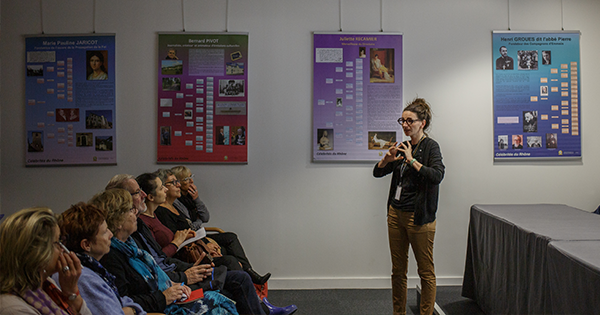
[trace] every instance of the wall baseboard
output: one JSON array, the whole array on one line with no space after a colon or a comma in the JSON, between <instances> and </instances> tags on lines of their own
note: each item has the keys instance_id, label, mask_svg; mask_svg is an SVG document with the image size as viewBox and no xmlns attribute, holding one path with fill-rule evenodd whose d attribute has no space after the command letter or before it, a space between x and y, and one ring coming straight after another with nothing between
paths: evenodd
<instances>
[{"instance_id":1,"label":"wall baseboard","mask_svg":"<svg viewBox=\"0 0 600 315\"><path fill-rule=\"evenodd\" d=\"M390 277L380 277L376 278L370 277L348 277L346 278L341 277L337 278L271 278L268 283L269 290L303 290L326 289L391 289L391 282ZM462 285L463 277L437 277L437 286L458 286ZM420 281L418 277L408 277L408 288L415 288Z\"/></svg>"}]
</instances>

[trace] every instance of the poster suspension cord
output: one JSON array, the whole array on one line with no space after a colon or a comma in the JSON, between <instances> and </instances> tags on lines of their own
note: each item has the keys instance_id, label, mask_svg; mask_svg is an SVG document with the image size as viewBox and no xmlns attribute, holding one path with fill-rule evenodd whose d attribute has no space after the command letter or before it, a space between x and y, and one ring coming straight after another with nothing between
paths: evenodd
<instances>
[{"instance_id":1,"label":"poster suspension cord","mask_svg":"<svg viewBox=\"0 0 600 315\"><path fill-rule=\"evenodd\" d=\"M564 30L564 10L563 1L561 0L561 30L565 31Z\"/></svg>"},{"instance_id":2,"label":"poster suspension cord","mask_svg":"<svg viewBox=\"0 0 600 315\"><path fill-rule=\"evenodd\" d=\"M380 30L381 32L385 31L383 29L383 0L380 0Z\"/></svg>"},{"instance_id":3,"label":"poster suspension cord","mask_svg":"<svg viewBox=\"0 0 600 315\"><path fill-rule=\"evenodd\" d=\"M93 3L93 32L95 35L96 31L95 32L96 25L96 0L94 0Z\"/></svg>"},{"instance_id":4,"label":"poster suspension cord","mask_svg":"<svg viewBox=\"0 0 600 315\"><path fill-rule=\"evenodd\" d=\"M342 26L342 0L339 0L339 29L341 33L343 31Z\"/></svg>"},{"instance_id":5,"label":"poster suspension cord","mask_svg":"<svg viewBox=\"0 0 600 315\"><path fill-rule=\"evenodd\" d=\"M185 13L184 0L181 0L182 16L182 27L184 33L185 31Z\"/></svg>"},{"instance_id":6,"label":"poster suspension cord","mask_svg":"<svg viewBox=\"0 0 600 315\"><path fill-rule=\"evenodd\" d=\"M507 0L507 9L508 15L507 13L508 19L508 28L509 32L511 30L510 25L510 0Z\"/></svg>"},{"instance_id":7,"label":"poster suspension cord","mask_svg":"<svg viewBox=\"0 0 600 315\"><path fill-rule=\"evenodd\" d=\"M40 0L40 16L41 30L41 34L44 34L44 30L43 17L43 0Z\"/></svg>"},{"instance_id":8,"label":"poster suspension cord","mask_svg":"<svg viewBox=\"0 0 600 315\"><path fill-rule=\"evenodd\" d=\"M229 18L228 20L229 14L229 0L227 0L226 3L226 27L225 31L228 32L228 26Z\"/></svg>"}]
</instances>

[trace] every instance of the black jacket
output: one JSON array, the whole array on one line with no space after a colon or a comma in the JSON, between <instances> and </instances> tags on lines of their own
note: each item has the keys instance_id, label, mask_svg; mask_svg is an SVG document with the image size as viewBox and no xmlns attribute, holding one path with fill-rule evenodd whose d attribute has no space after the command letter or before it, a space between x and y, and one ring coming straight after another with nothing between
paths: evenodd
<instances>
[{"instance_id":1,"label":"black jacket","mask_svg":"<svg viewBox=\"0 0 600 315\"><path fill-rule=\"evenodd\" d=\"M439 145L436 141L426 136L423 140L417 151L412 156L423 165L418 173L414 168L410 168L408 172L415 172L413 178L416 178L417 193L415 200L414 224L418 225L422 225L435 221L439 195L439 186L444 176L445 170ZM379 168L377 163L373 170L374 177L382 177L388 174L393 173L387 204L388 209L394 199L396 190L400 180L400 172L402 164L405 160L401 160L389 163L383 168Z\"/></svg>"}]
</instances>

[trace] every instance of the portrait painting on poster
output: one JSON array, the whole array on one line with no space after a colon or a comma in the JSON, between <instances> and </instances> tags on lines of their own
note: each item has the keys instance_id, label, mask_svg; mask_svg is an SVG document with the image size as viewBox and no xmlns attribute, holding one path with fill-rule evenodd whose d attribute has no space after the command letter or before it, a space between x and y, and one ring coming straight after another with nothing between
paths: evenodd
<instances>
[{"instance_id":1,"label":"portrait painting on poster","mask_svg":"<svg viewBox=\"0 0 600 315\"><path fill-rule=\"evenodd\" d=\"M403 42L401 33L377 32L379 33L314 32L313 117L313 161L375 161L380 159L394 142L402 140L401 126L396 121L401 115L403 104Z\"/></svg>"},{"instance_id":2,"label":"portrait painting on poster","mask_svg":"<svg viewBox=\"0 0 600 315\"><path fill-rule=\"evenodd\" d=\"M494 123L494 160L547 158L560 159L581 159L581 149L580 42L580 31L531 32L495 31L492 33L493 41Z\"/></svg>"},{"instance_id":3,"label":"portrait painting on poster","mask_svg":"<svg viewBox=\"0 0 600 315\"><path fill-rule=\"evenodd\" d=\"M62 35L26 36L26 106L26 166L116 164L115 85L115 34L94 34L92 35Z\"/></svg>"}]
</instances>

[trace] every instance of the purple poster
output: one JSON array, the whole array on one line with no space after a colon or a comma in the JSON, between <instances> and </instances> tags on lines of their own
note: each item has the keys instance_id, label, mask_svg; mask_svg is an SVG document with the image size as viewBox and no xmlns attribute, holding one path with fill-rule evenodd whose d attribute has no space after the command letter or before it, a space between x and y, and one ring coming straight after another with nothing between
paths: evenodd
<instances>
[{"instance_id":1,"label":"purple poster","mask_svg":"<svg viewBox=\"0 0 600 315\"><path fill-rule=\"evenodd\" d=\"M403 88L402 66L403 58L402 33L320 33L314 32L313 152L313 161L375 161L380 159L394 142L402 140L401 126L396 123L402 112Z\"/></svg>"}]
</instances>

